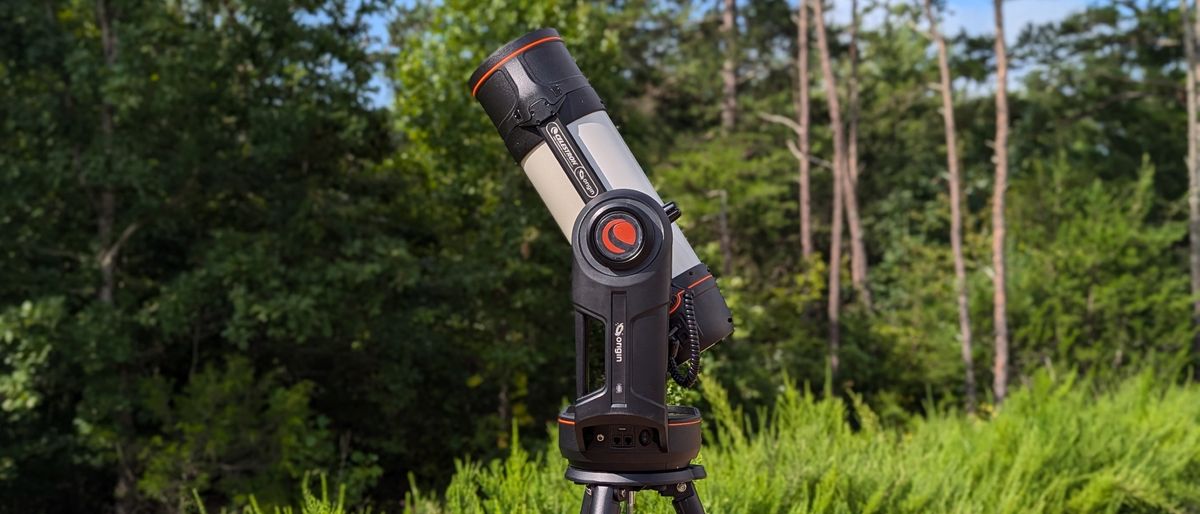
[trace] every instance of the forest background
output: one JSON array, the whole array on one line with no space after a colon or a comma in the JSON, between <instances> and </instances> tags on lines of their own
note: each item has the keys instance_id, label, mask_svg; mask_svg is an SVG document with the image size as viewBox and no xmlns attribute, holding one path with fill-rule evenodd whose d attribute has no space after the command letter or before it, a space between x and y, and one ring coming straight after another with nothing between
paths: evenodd
<instances>
[{"instance_id":1,"label":"forest background","mask_svg":"<svg viewBox=\"0 0 1200 514\"><path fill-rule=\"evenodd\" d=\"M573 378L567 244L465 86L472 69L498 46L537 27L557 27L661 194L683 207L682 228L717 276L735 314L737 333L705 355L706 379L726 390L729 404L761 420L793 383L814 394L868 405L883 426L902 429L937 411L984 421L1002 410L1005 397L1040 380L1079 376L1098 389L1146 372L1159 384L1187 384L1200 363L1195 319L1200 286L1200 197L1196 180L1195 6L1173 0L1096 0L1056 21L1012 27L1007 47L992 37L1004 27L943 33L947 10L991 8L991 2L838 1L801 8L796 1L391 2L364 0L38 0L0 5L0 512L182 512L197 498L212 506L292 503L305 477L323 473L357 503L395 507L413 487L437 490L450 483L456 458L488 459L546 443L545 430L570 391ZM1051 8L1041 1L1007 3L1005 11ZM680 392L689 401L707 405L704 394Z\"/></svg>"}]
</instances>

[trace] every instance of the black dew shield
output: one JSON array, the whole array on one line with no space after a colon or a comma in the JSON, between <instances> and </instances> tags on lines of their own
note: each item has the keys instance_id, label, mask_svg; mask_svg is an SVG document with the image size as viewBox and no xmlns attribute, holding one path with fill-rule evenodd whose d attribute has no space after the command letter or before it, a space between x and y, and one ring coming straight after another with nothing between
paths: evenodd
<instances>
[{"instance_id":1,"label":"black dew shield","mask_svg":"<svg viewBox=\"0 0 1200 514\"><path fill-rule=\"evenodd\" d=\"M468 81L471 93L484 108L514 159L522 168L565 236L571 240L574 223L585 203L606 190L631 189L644 193L662 205L662 201L605 110L603 103L574 61L557 30L546 28L529 33L501 47L479 66ZM709 269L699 259L677 224L672 223L671 297L669 303L672 328L681 323L683 294L691 294L703 350L733 333L732 317Z\"/></svg>"}]
</instances>

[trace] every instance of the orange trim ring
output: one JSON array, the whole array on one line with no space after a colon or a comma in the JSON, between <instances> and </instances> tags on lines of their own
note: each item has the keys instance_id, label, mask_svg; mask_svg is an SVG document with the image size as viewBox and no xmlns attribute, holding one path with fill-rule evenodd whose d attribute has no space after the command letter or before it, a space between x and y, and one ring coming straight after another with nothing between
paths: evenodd
<instances>
[{"instance_id":1,"label":"orange trim ring","mask_svg":"<svg viewBox=\"0 0 1200 514\"><path fill-rule=\"evenodd\" d=\"M559 36L549 36L532 42L516 50L498 62L486 72L472 88L472 96L474 97L482 84L505 63L531 48L546 42L553 41L560 41L563 39Z\"/></svg>"},{"instance_id":2,"label":"orange trim ring","mask_svg":"<svg viewBox=\"0 0 1200 514\"><path fill-rule=\"evenodd\" d=\"M668 423L668 426L687 426L701 423L702 419L697 419L695 420L682 422L672 423ZM562 418L557 419L560 424L573 425L577 424L573 421Z\"/></svg>"}]
</instances>

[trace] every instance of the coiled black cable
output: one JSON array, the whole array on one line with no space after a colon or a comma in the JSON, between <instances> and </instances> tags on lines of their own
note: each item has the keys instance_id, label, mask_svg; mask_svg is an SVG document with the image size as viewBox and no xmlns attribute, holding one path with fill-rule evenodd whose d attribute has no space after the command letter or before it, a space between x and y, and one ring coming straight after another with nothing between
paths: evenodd
<instances>
[{"instance_id":1,"label":"coiled black cable","mask_svg":"<svg viewBox=\"0 0 1200 514\"><path fill-rule=\"evenodd\" d=\"M674 358L668 358L668 371L673 380L684 388L689 388L695 385L701 371L701 359L700 338L693 296L691 290L684 290L682 295L681 306L683 310L684 328L686 334L689 367L686 371L682 371L676 363Z\"/></svg>"}]
</instances>

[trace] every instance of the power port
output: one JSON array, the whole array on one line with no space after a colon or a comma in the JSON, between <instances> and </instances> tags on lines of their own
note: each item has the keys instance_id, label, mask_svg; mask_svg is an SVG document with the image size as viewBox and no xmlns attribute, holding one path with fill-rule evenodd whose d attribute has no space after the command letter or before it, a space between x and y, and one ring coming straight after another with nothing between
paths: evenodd
<instances>
[{"instance_id":1,"label":"power port","mask_svg":"<svg viewBox=\"0 0 1200 514\"><path fill-rule=\"evenodd\" d=\"M643 446L648 446L652 441L651 434L649 430L642 430L639 435L639 443Z\"/></svg>"}]
</instances>

